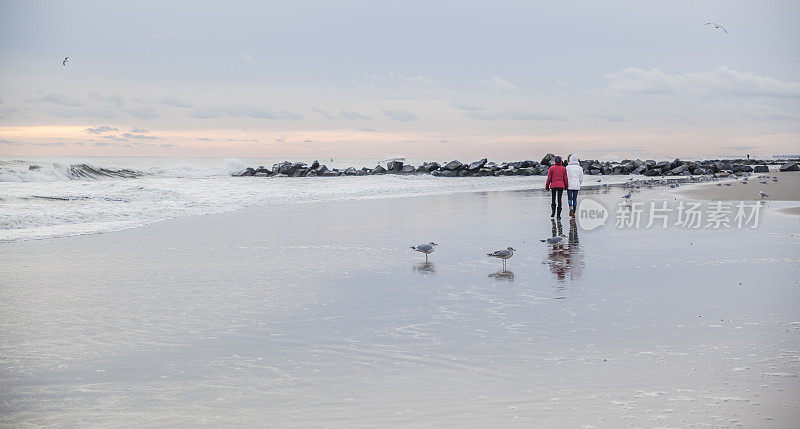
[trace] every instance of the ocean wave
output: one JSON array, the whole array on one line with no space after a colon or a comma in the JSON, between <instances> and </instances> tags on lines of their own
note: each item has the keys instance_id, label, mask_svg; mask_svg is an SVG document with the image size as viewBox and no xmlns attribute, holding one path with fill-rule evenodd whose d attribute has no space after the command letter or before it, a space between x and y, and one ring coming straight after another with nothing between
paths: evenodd
<instances>
[{"instance_id":1,"label":"ocean wave","mask_svg":"<svg viewBox=\"0 0 800 429\"><path fill-rule=\"evenodd\" d=\"M46 166L42 166L26 162L11 162L7 161L0 165L0 182L45 182L75 180L89 180L107 178L135 178L147 174L142 172L124 168L120 169L100 167L89 164L75 164L67 165L56 163Z\"/></svg>"}]
</instances>

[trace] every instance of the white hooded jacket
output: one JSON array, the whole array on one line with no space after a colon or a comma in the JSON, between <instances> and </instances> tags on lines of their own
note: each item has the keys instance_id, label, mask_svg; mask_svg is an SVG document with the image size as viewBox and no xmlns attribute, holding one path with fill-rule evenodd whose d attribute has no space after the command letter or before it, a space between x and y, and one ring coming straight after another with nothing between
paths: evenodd
<instances>
[{"instance_id":1,"label":"white hooded jacket","mask_svg":"<svg viewBox=\"0 0 800 429\"><path fill-rule=\"evenodd\" d=\"M566 168L568 183L568 190L580 190L580 187L583 180L584 175L582 167L580 165L578 157L576 154L571 154L568 159L568 164Z\"/></svg>"}]
</instances>

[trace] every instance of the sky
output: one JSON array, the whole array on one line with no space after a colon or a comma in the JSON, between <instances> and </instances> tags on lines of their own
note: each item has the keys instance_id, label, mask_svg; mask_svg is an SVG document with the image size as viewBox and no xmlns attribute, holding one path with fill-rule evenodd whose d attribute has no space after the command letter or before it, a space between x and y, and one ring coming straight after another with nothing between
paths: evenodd
<instances>
[{"instance_id":1,"label":"sky","mask_svg":"<svg viewBox=\"0 0 800 429\"><path fill-rule=\"evenodd\" d=\"M546 153L578 153L586 159L697 157L800 154L800 3L796 1L431 1L136 1L0 1L0 156L212 156L382 158L450 158L535 159ZM706 22L720 23L727 32Z\"/></svg>"}]
</instances>

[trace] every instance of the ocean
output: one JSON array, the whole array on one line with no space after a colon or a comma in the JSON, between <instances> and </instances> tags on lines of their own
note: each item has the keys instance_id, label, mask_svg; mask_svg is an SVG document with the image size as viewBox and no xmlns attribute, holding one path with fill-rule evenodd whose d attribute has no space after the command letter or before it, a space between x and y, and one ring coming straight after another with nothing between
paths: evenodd
<instances>
[{"instance_id":1,"label":"ocean","mask_svg":"<svg viewBox=\"0 0 800 429\"><path fill-rule=\"evenodd\" d=\"M440 178L427 175L400 175L289 178L231 177L246 167L271 166L286 159L217 158L87 157L0 157L0 241L15 241L107 232L136 227L171 218L229 212L244 208L275 205L444 194L481 191L530 189L544 186L545 177L494 177ZM377 166L381 159L320 159L330 168ZM608 183L625 181L629 176L603 179ZM420 165L423 160L406 160L413 165ZM313 159L298 161L311 163Z\"/></svg>"}]
</instances>

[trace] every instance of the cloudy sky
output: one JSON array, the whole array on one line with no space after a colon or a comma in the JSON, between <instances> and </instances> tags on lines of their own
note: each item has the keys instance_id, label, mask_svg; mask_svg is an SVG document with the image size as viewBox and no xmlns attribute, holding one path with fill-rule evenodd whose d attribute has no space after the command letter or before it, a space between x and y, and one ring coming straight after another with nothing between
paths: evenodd
<instances>
[{"instance_id":1,"label":"cloudy sky","mask_svg":"<svg viewBox=\"0 0 800 429\"><path fill-rule=\"evenodd\" d=\"M754 154L769 155L800 152L800 2L796 1L454 1L370 1L247 2L147 1L128 2L0 1L0 155L222 156L475 158L516 159L537 157L546 152L578 152L584 157L658 157ZM722 24L728 32L704 24L710 21Z\"/></svg>"}]
</instances>

